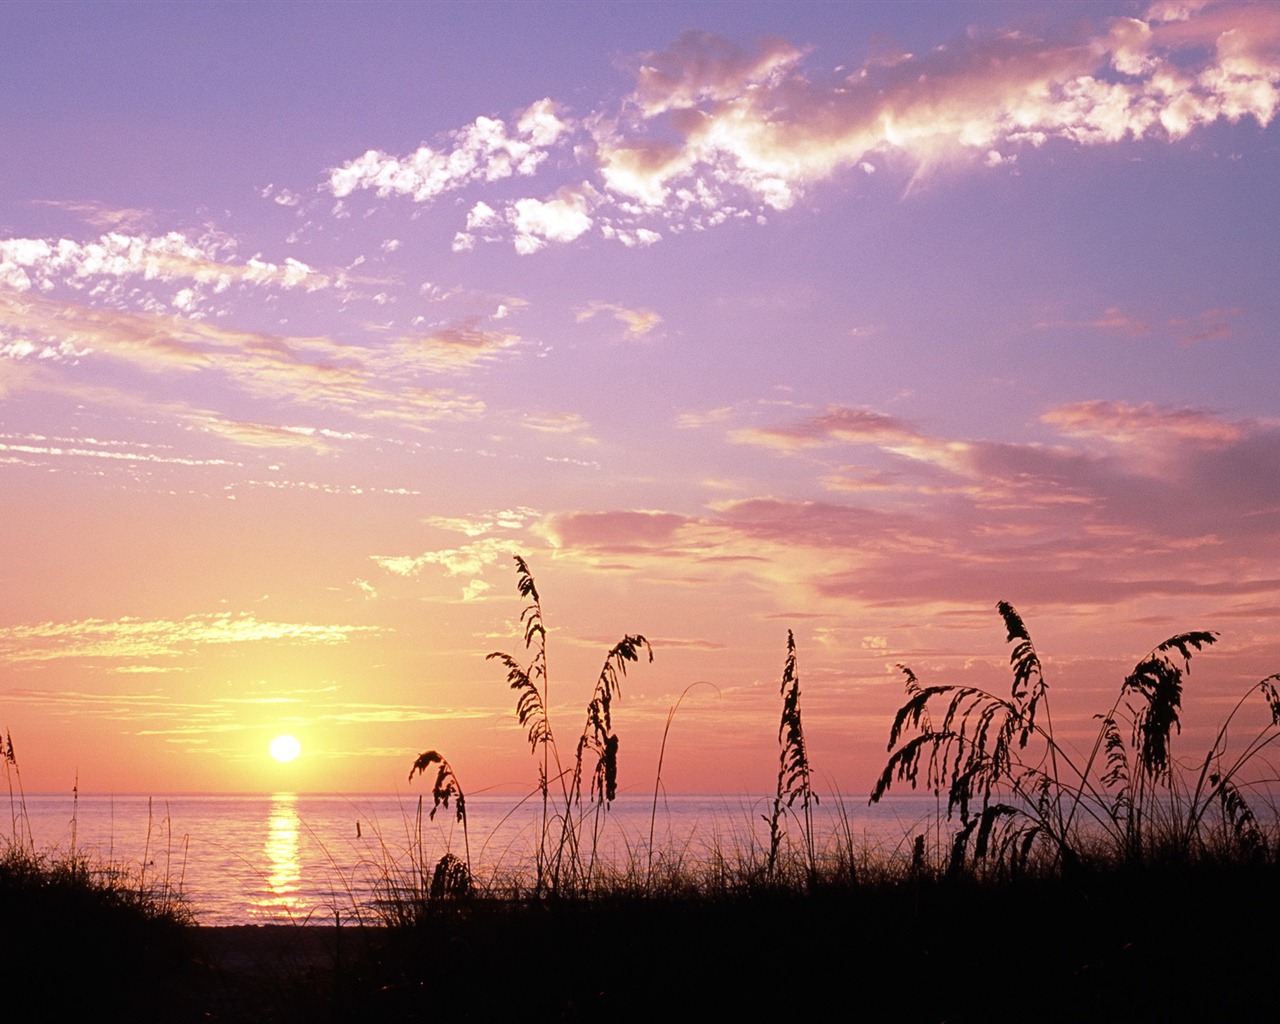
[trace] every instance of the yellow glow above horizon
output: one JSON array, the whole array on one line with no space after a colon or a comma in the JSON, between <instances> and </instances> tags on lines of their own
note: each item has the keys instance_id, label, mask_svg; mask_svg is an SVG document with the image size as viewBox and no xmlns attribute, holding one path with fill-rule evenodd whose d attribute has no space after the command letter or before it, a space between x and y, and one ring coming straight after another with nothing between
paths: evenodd
<instances>
[{"instance_id":1,"label":"yellow glow above horizon","mask_svg":"<svg viewBox=\"0 0 1280 1024\"><path fill-rule=\"evenodd\" d=\"M301 752L301 746L298 740L291 735L283 734L274 738L269 745L269 753L277 762L288 763L296 760Z\"/></svg>"}]
</instances>

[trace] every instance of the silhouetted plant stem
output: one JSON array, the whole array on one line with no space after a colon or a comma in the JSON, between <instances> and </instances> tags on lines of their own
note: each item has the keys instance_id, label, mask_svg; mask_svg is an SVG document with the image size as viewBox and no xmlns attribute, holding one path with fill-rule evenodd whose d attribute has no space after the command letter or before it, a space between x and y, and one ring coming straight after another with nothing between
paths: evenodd
<instances>
[{"instance_id":1,"label":"silhouetted plant stem","mask_svg":"<svg viewBox=\"0 0 1280 1024\"><path fill-rule=\"evenodd\" d=\"M1220 802L1232 825L1239 832L1242 827L1251 827L1254 819L1234 782L1238 772L1268 746L1280 740L1280 689L1276 689L1280 678L1280 672L1267 677L1248 689L1240 698L1223 721L1205 758L1191 797L1187 823L1188 838L1197 831L1206 812L1216 799ZM1256 690L1268 701L1272 717L1270 725L1263 727L1247 744L1225 771L1210 772L1210 768L1225 751L1226 738L1232 722Z\"/></svg>"},{"instance_id":2,"label":"silhouetted plant stem","mask_svg":"<svg viewBox=\"0 0 1280 1024\"><path fill-rule=\"evenodd\" d=\"M1006 626L1008 643L1016 644L1010 654L1010 663L1015 672L1012 694L1015 700L1026 699L1025 712L1029 726L1020 737L1020 746L1025 747L1034 727L1037 705L1043 705L1046 724L1044 735L1049 741L1047 745L1050 763L1050 772L1047 789L1052 807L1052 821L1059 836L1064 834L1061 806L1061 790L1057 745L1052 741L1053 731L1049 703L1048 686L1043 674L1043 665L1023 621L1011 604L1001 600L996 607Z\"/></svg>"},{"instance_id":3,"label":"silhouetted plant stem","mask_svg":"<svg viewBox=\"0 0 1280 1024\"><path fill-rule=\"evenodd\" d=\"M617 760L619 740L612 728L611 707L613 698L620 695L620 684L627 671L627 663L638 661L640 652L645 650L651 663L653 655L647 640L642 635L625 635L607 654L586 712L586 721L577 746L572 780L570 788L575 804L580 804L581 788L585 754L592 751L596 759L591 775L590 795L595 807L593 816L591 857L587 867L587 883L594 863L602 817L616 796L617 780Z\"/></svg>"},{"instance_id":4,"label":"silhouetted plant stem","mask_svg":"<svg viewBox=\"0 0 1280 1024\"><path fill-rule=\"evenodd\" d=\"M1241 772L1280 738L1280 675L1270 676L1251 687L1227 714L1203 760L1188 772L1171 755L1172 734L1180 729L1182 684L1193 653L1215 643L1216 634L1202 630L1173 635L1151 651L1125 678L1116 701L1105 715L1082 769L1053 736L1039 660L1021 619L1008 603L998 605L1015 648L1011 656L1015 679L1011 700L972 686L920 687L908 668L907 697L890 730L890 758L871 795L874 803L896 780L948 789L948 816L958 813L961 827L952 841L952 870L969 858L976 863L989 857L1006 871L1020 869L1036 849L1047 844L1058 867L1076 863L1087 838L1077 833L1077 818L1084 815L1099 826L1120 861L1142 862L1153 856L1194 857L1208 847L1203 825L1210 806L1219 806L1234 849L1252 856L1267 845L1238 780ZM1256 691L1266 699L1272 718L1227 762L1227 737L1238 712ZM1039 761L1020 754L1032 738L1044 745ZM941 726L928 711L933 703L941 705ZM1034 718L1039 702L1045 705L1043 728ZM1119 728L1122 719L1130 724L1127 739ZM1105 753L1105 769L1097 767Z\"/></svg>"},{"instance_id":5,"label":"silhouetted plant stem","mask_svg":"<svg viewBox=\"0 0 1280 1024\"><path fill-rule=\"evenodd\" d=\"M656 812L665 756L665 749L670 729L676 713L691 690L700 685L710 686L720 692L712 683L699 681L687 685L675 703L669 710L664 727L655 777L655 782L647 849L646 892L652 884L654 837L656 818Z\"/></svg>"},{"instance_id":6,"label":"silhouetted plant stem","mask_svg":"<svg viewBox=\"0 0 1280 1024\"><path fill-rule=\"evenodd\" d=\"M775 802L771 816L767 819L770 826L770 847L766 874L772 882L775 875L782 832L779 823L784 807L791 809L798 797L802 806L802 824L808 883L812 888L817 877L811 803L817 803L817 796L812 793L809 764L801 720L799 679L793 633L788 629L787 652L780 689L784 701L779 729L780 761Z\"/></svg>"},{"instance_id":7,"label":"silhouetted plant stem","mask_svg":"<svg viewBox=\"0 0 1280 1024\"><path fill-rule=\"evenodd\" d=\"M450 763L436 750L428 750L419 755L411 767L407 780L411 783L416 773L423 775L434 765L437 772L432 786L433 806L428 816L433 820L439 807L449 808L451 799L455 801L455 811L456 821L461 823L464 836L465 865L467 878L471 876L471 863L465 795ZM421 811L419 802L419 820Z\"/></svg>"},{"instance_id":8,"label":"silhouetted plant stem","mask_svg":"<svg viewBox=\"0 0 1280 1024\"><path fill-rule=\"evenodd\" d=\"M508 686L518 693L516 712L519 724L526 728L532 751L542 753L539 783L542 800L542 826L536 858L536 889L541 893L545 885L555 895L567 884L585 884L590 878L602 812L616 795L618 738L612 729L610 706L629 661L637 661L640 649L647 651L650 662L654 654L643 635L626 635L608 652L587 710L587 721L577 747L572 771L563 768L549 720L549 675L546 650L547 638L537 586L524 558L515 555L518 593L529 601L521 615L526 650L534 650L528 668L505 652L492 652L487 658L499 660L507 669ZM592 773L591 796L598 801L592 835L591 861L584 867L578 832L580 823L573 815L580 804L584 754L591 749L598 756ZM547 832L554 819L549 806L549 770L553 761L561 790L560 837L548 866Z\"/></svg>"},{"instance_id":9,"label":"silhouetted plant stem","mask_svg":"<svg viewBox=\"0 0 1280 1024\"><path fill-rule=\"evenodd\" d=\"M11 833L12 841L34 852L34 837L31 832L20 771L10 732L6 729L3 743L0 747L0 759L4 761L11 813ZM14 782L17 781L17 793L15 798Z\"/></svg>"},{"instance_id":10,"label":"silhouetted plant stem","mask_svg":"<svg viewBox=\"0 0 1280 1024\"><path fill-rule=\"evenodd\" d=\"M1116 715L1122 698L1121 693L1105 715L1094 716L1103 721L1083 769L1079 776L1070 808L1064 822L1064 831L1068 831L1072 827L1077 811L1080 807L1098 755L1103 750L1109 736L1114 732ZM1113 808L1109 816L1117 829L1120 824Z\"/></svg>"}]
</instances>

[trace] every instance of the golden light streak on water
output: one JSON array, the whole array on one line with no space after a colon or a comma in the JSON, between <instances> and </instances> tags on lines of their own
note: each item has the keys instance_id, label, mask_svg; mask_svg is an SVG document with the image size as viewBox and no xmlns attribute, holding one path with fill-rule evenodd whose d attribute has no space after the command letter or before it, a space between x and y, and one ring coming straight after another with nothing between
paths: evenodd
<instances>
[{"instance_id":1,"label":"golden light streak on water","mask_svg":"<svg viewBox=\"0 0 1280 1024\"><path fill-rule=\"evenodd\" d=\"M302 877L300 824L296 793L273 794L268 823L268 833L263 849L267 864L266 889L254 903L254 914L270 919L305 913L305 905L299 896L302 886Z\"/></svg>"}]
</instances>

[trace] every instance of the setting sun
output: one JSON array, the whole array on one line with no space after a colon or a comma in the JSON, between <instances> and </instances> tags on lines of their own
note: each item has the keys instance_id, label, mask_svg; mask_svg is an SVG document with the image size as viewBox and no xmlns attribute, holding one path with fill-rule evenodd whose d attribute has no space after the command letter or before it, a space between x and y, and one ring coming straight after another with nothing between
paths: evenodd
<instances>
[{"instance_id":1,"label":"setting sun","mask_svg":"<svg viewBox=\"0 0 1280 1024\"><path fill-rule=\"evenodd\" d=\"M290 735L281 735L270 741L269 750L272 757L279 762L286 763L294 761L300 754L301 746L298 740Z\"/></svg>"}]
</instances>

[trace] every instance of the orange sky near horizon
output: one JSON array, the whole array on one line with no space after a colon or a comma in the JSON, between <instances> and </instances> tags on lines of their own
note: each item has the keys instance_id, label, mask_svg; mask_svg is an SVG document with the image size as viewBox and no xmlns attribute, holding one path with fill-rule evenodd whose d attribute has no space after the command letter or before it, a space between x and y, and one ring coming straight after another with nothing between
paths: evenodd
<instances>
[{"instance_id":1,"label":"orange sky near horizon","mask_svg":"<svg viewBox=\"0 0 1280 1024\"><path fill-rule=\"evenodd\" d=\"M494 650L523 657L513 555L528 558L547 614L552 729L571 756L604 654L625 633L648 637L655 661L631 667L615 710L622 792L652 792L666 720L678 700L661 773L669 792L770 792L778 769L779 686L789 628L797 639L806 735L819 791L864 796L879 773L906 663L926 682L966 682L1007 693L1011 678L997 600L1015 604L1043 656L1058 734L1086 749L1129 668L1173 632L1214 629L1221 642L1194 658L1176 752L1202 758L1214 725L1247 687L1280 668L1280 418L1277 413L1280 234L1280 8L1265 3L1079 4L282 5L6 4L0 12L0 124L10 157L0 169L0 712L28 792L401 792L419 751L442 750L469 793L531 791L538 774ZM302 743L296 762L274 761L269 742L287 732Z\"/></svg>"}]
</instances>

